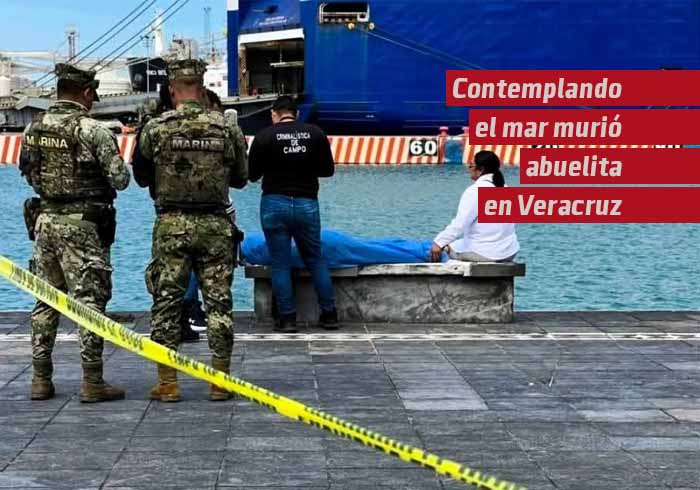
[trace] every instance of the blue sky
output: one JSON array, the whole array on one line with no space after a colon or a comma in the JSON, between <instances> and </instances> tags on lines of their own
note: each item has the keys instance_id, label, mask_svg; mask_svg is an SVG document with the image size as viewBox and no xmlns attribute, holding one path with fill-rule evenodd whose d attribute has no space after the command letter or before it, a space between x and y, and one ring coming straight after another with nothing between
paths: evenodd
<instances>
[{"instance_id":1,"label":"blue sky","mask_svg":"<svg viewBox=\"0 0 700 490\"><path fill-rule=\"evenodd\" d=\"M138 5L142 0L0 0L3 20L0 32L0 50L19 51L38 50L43 51L56 49L64 42L66 28L72 24L79 30L79 46L87 46ZM226 12L226 0L190 0L186 6L166 22L165 27L166 39L170 40L173 34L202 39L204 31L204 7L211 7L211 26L214 33L221 34L225 26ZM100 51L104 56L146 25L153 16L153 9L149 9L144 15L140 17L116 39L109 43ZM139 43L130 54L141 56L145 55L145 48ZM157 0L155 5L166 9L174 0ZM62 46L61 51L66 53L66 47Z\"/></svg>"}]
</instances>

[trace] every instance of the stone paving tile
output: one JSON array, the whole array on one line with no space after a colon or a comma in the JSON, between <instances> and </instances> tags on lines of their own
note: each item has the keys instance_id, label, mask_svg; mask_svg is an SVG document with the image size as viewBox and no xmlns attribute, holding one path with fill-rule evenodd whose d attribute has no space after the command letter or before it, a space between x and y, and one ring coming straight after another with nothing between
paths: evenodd
<instances>
[{"instance_id":1,"label":"stone paving tile","mask_svg":"<svg viewBox=\"0 0 700 490\"><path fill-rule=\"evenodd\" d=\"M284 452L289 451L302 452L306 451L315 452L320 452L324 450L323 437L274 437L252 436L250 437L230 437L227 442L227 449L231 451L267 451Z\"/></svg>"},{"instance_id":2,"label":"stone paving tile","mask_svg":"<svg viewBox=\"0 0 700 490\"><path fill-rule=\"evenodd\" d=\"M345 488L350 489L359 482L378 483L383 487L390 488L419 488L427 490L440 489L440 483L438 479L432 472L407 466L402 469L386 468L332 468L328 470L328 474L332 489L341 488Z\"/></svg>"},{"instance_id":3,"label":"stone paving tile","mask_svg":"<svg viewBox=\"0 0 700 490\"><path fill-rule=\"evenodd\" d=\"M374 431L534 489L553 490L687 490L697 488L692 467L700 451L698 343L673 341L634 341L530 340L526 341L356 342L237 342L234 358L234 373ZM293 422L243 399L216 405L206 401L207 384L181 377L186 402L173 405L158 404L145 399L156 372L151 364L115 348L108 348L107 379L128 389L127 400L106 405L81 405L76 397L80 381L78 342L58 343L55 353L58 399L33 403L26 399L31 377L28 344L0 342L0 487L147 490L287 488L354 490L401 488L420 490L466 488L424 470L318 429ZM661 313L519 313L517 323L507 325L417 326L411 332L468 333L619 332L700 332L700 315L675 313L666 318ZM368 325L344 331L395 333L406 331L404 326ZM207 344L186 344L182 352L209 363ZM26 314L7 319L0 313L0 324L21 325L12 331L28 332ZM239 316L238 331L268 332L269 326L262 328ZM134 329L148 332L147 314L137 316ZM74 324L63 321L61 331L73 331ZM467 407L463 404L475 399L482 405ZM63 479L47 479L51 470Z\"/></svg>"},{"instance_id":4,"label":"stone paving tile","mask_svg":"<svg viewBox=\"0 0 700 490\"><path fill-rule=\"evenodd\" d=\"M261 487L257 486L240 485L229 485L217 484L216 487L217 489L228 490L260 490ZM283 485L285 486L275 486L274 488L277 490L299 490L300 487L295 487L289 486ZM322 486L315 486L311 487L307 486L303 488L310 490L328 490L329 486L326 485Z\"/></svg>"},{"instance_id":5,"label":"stone paving tile","mask_svg":"<svg viewBox=\"0 0 700 490\"><path fill-rule=\"evenodd\" d=\"M624 449L628 451L642 451L646 450L653 451L696 451L700 452L700 437L612 437L612 439Z\"/></svg>"},{"instance_id":6,"label":"stone paving tile","mask_svg":"<svg viewBox=\"0 0 700 490\"><path fill-rule=\"evenodd\" d=\"M61 438L47 437L41 434L33 439L24 451L25 453L29 452L34 453L54 453L66 451L69 447L89 447L95 452L118 452L124 449L128 443L128 437L98 439L86 438L74 438L68 441Z\"/></svg>"},{"instance_id":7,"label":"stone paving tile","mask_svg":"<svg viewBox=\"0 0 700 490\"><path fill-rule=\"evenodd\" d=\"M586 482L571 481L557 482L557 490L663 490L671 488L655 481L648 481L649 485L641 485L635 482L631 483L626 483L615 481L597 481L592 483ZM671 490L684 490L680 489L674 488Z\"/></svg>"},{"instance_id":8,"label":"stone paving tile","mask_svg":"<svg viewBox=\"0 0 700 490\"><path fill-rule=\"evenodd\" d=\"M677 470L670 470L666 469L658 471L654 470L650 470L656 479L672 487L700 487L700 468L696 467L694 468L688 468Z\"/></svg>"},{"instance_id":9,"label":"stone paving tile","mask_svg":"<svg viewBox=\"0 0 700 490\"><path fill-rule=\"evenodd\" d=\"M529 454L545 472L550 479L559 487L566 488L572 486L588 485L592 488L608 485L613 482L623 486L634 483L640 486L650 485L656 479L653 474L630 455L615 451L566 452L536 451Z\"/></svg>"},{"instance_id":10,"label":"stone paving tile","mask_svg":"<svg viewBox=\"0 0 700 490\"><path fill-rule=\"evenodd\" d=\"M248 451L228 451L225 456L218 483L223 486L242 485L265 487L275 487L280 484L281 478L285 485L294 487L325 486L329 482L325 464L326 459L323 452L284 452Z\"/></svg>"},{"instance_id":11,"label":"stone paving tile","mask_svg":"<svg viewBox=\"0 0 700 490\"><path fill-rule=\"evenodd\" d=\"M700 371L700 361L686 361L684 362L664 362L661 364L671 370L678 371Z\"/></svg>"},{"instance_id":12,"label":"stone paving tile","mask_svg":"<svg viewBox=\"0 0 700 490\"><path fill-rule=\"evenodd\" d=\"M33 470L37 469L46 470L61 470L67 468L74 470L108 470L112 468L120 455L120 452L96 452L88 446L78 447L74 446L68 451L44 453L39 453L25 452L17 456L6 469L7 471L24 470Z\"/></svg>"},{"instance_id":13,"label":"stone paving tile","mask_svg":"<svg viewBox=\"0 0 700 490\"><path fill-rule=\"evenodd\" d=\"M359 450L337 451L329 451L326 456L327 460L327 468L334 469L362 469L366 468L385 469L404 469L408 466L403 461L385 454L365 448L359 448Z\"/></svg>"},{"instance_id":14,"label":"stone paving tile","mask_svg":"<svg viewBox=\"0 0 700 490\"><path fill-rule=\"evenodd\" d=\"M199 469L195 472L188 468L177 468L165 461L162 465L150 467L137 465L129 466L118 466L113 469L103 488L116 488L128 486L136 488L161 488L161 486L168 486L177 485L186 488L210 488L214 486L217 480L218 470L211 470Z\"/></svg>"},{"instance_id":15,"label":"stone paving tile","mask_svg":"<svg viewBox=\"0 0 700 490\"><path fill-rule=\"evenodd\" d=\"M22 438L4 439L0 439L0 455L3 455L3 457L12 459L13 458L29 445L32 440L33 436L28 436Z\"/></svg>"},{"instance_id":16,"label":"stone paving tile","mask_svg":"<svg viewBox=\"0 0 700 490\"><path fill-rule=\"evenodd\" d=\"M520 486L524 486L530 490L558 490L553 483L542 470L534 466L524 468L511 469L501 468L492 470L488 468L484 469L486 474L495 474L499 480L504 480L515 483ZM443 490L464 490L466 485L452 480L442 480Z\"/></svg>"},{"instance_id":17,"label":"stone paving tile","mask_svg":"<svg viewBox=\"0 0 700 490\"><path fill-rule=\"evenodd\" d=\"M671 415L671 416L677 420L681 421L696 422L700 422L700 409L670 409L666 411Z\"/></svg>"},{"instance_id":18,"label":"stone paving tile","mask_svg":"<svg viewBox=\"0 0 700 490\"><path fill-rule=\"evenodd\" d=\"M42 488L65 489L74 490L88 488L93 488L97 489L104 481L108 474L107 470L35 470L9 470L0 472L0 488Z\"/></svg>"},{"instance_id":19,"label":"stone paving tile","mask_svg":"<svg viewBox=\"0 0 700 490\"><path fill-rule=\"evenodd\" d=\"M691 312L654 311L642 311L640 312L631 312L630 315L642 321L652 321L675 322L692 320L694 318L688 314Z\"/></svg>"},{"instance_id":20,"label":"stone paving tile","mask_svg":"<svg viewBox=\"0 0 700 490\"><path fill-rule=\"evenodd\" d=\"M354 451L361 450L365 447L356 442L343 438L333 437L324 439L324 445L327 452L328 453L343 451ZM396 437L400 443L418 448L424 448L425 445L422 439L417 435L401 435ZM385 435L392 435L390 434L382 434Z\"/></svg>"},{"instance_id":21,"label":"stone paving tile","mask_svg":"<svg viewBox=\"0 0 700 490\"><path fill-rule=\"evenodd\" d=\"M570 423L583 422L585 419L577 412L571 409L531 409L527 410L497 410L493 412L497 419L502 422L517 423L522 423L526 422L531 423L560 423L565 422Z\"/></svg>"},{"instance_id":22,"label":"stone paving tile","mask_svg":"<svg viewBox=\"0 0 700 490\"><path fill-rule=\"evenodd\" d=\"M188 469L192 471L201 470L219 470L224 456L224 451L207 451L172 452L174 451L150 452L126 452L121 455L115 469L125 469L131 467L169 468L168 467L184 469Z\"/></svg>"},{"instance_id":23,"label":"stone paving tile","mask_svg":"<svg viewBox=\"0 0 700 490\"><path fill-rule=\"evenodd\" d=\"M211 435L204 437L135 437L129 440L127 450L130 452L145 452L154 451L158 452L167 451L179 452L206 451L223 451L226 445L227 434L222 433L215 436Z\"/></svg>"},{"instance_id":24,"label":"stone paving tile","mask_svg":"<svg viewBox=\"0 0 700 490\"><path fill-rule=\"evenodd\" d=\"M578 411L593 410L605 411L606 410L636 410L658 408L664 408L656 404L653 399L638 398L636 399L614 398L600 398L591 396L590 398L578 397L566 397L567 402Z\"/></svg>"},{"instance_id":25,"label":"stone paving tile","mask_svg":"<svg viewBox=\"0 0 700 490\"><path fill-rule=\"evenodd\" d=\"M673 422L673 418L661 410L579 410L585 419L594 422L636 422L640 423L645 422Z\"/></svg>"},{"instance_id":26,"label":"stone paving tile","mask_svg":"<svg viewBox=\"0 0 700 490\"><path fill-rule=\"evenodd\" d=\"M216 487L217 489L228 490L260 490L261 487L257 486L240 485L229 485L217 484ZM275 486L274 488L277 490L299 490L300 487L295 487L289 486L283 485L285 486ZM312 487L306 486L303 488L310 490L328 490L329 486L326 485L322 486L314 486ZM169 488L164 490L170 490ZM175 490L181 490L180 488ZM185 490L191 490L190 488Z\"/></svg>"},{"instance_id":27,"label":"stone paving tile","mask_svg":"<svg viewBox=\"0 0 700 490\"><path fill-rule=\"evenodd\" d=\"M484 440L480 436L473 438L466 438L462 436L426 435L421 438L426 448L430 451L451 459L458 460L464 455L468 455L475 451L480 451L484 446ZM520 442L512 439L501 438L494 440L489 440L488 445L489 450L496 452L511 452L518 451L522 449Z\"/></svg>"},{"instance_id":28,"label":"stone paving tile","mask_svg":"<svg viewBox=\"0 0 700 490\"><path fill-rule=\"evenodd\" d=\"M16 438L21 438L32 437L40 431L45 423L39 422L31 424L13 425L0 425L0 440L6 440Z\"/></svg>"},{"instance_id":29,"label":"stone paving tile","mask_svg":"<svg viewBox=\"0 0 700 490\"><path fill-rule=\"evenodd\" d=\"M220 423L214 423L216 420L209 419L206 424L190 424L174 423L167 421L162 421L146 423L142 423L137 427L133 433L133 437L199 437L218 436L222 434L228 434L229 430L229 423L226 416Z\"/></svg>"},{"instance_id":30,"label":"stone paving tile","mask_svg":"<svg viewBox=\"0 0 700 490\"><path fill-rule=\"evenodd\" d=\"M634 422L630 422L626 423L608 423L602 422L594 424L596 428L609 435L618 436L635 436L658 437L682 437L694 435L694 427L690 424L684 424L673 421L664 423Z\"/></svg>"},{"instance_id":31,"label":"stone paving tile","mask_svg":"<svg viewBox=\"0 0 700 490\"><path fill-rule=\"evenodd\" d=\"M644 468L661 470L666 469L675 469L677 470L697 468L700 470L700 455L695 451L663 451L659 452L649 451L633 451L628 453L630 457L636 459Z\"/></svg>"},{"instance_id":32,"label":"stone paving tile","mask_svg":"<svg viewBox=\"0 0 700 490\"><path fill-rule=\"evenodd\" d=\"M510 432L524 450L535 450L554 449L560 451L607 451L620 449L621 442L616 443L614 439L607 436L589 425L580 423L527 423L515 422L506 424Z\"/></svg>"}]
</instances>

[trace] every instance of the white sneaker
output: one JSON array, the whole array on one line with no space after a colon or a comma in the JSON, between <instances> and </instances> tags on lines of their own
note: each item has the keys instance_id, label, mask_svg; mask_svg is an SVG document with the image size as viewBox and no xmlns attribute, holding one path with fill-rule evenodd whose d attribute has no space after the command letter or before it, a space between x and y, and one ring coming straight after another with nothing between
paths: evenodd
<instances>
[{"instance_id":1,"label":"white sneaker","mask_svg":"<svg viewBox=\"0 0 700 490\"><path fill-rule=\"evenodd\" d=\"M207 325L196 325L193 319L189 319L190 328L194 331L199 332L205 331L207 327L205 326Z\"/></svg>"}]
</instances>

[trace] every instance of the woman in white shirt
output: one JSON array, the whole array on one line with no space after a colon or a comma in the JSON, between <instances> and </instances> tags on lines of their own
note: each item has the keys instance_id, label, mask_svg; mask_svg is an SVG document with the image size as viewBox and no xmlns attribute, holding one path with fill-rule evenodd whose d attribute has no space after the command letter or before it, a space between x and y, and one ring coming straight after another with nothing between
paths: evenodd
<instances>
[{"instance_id":1,"label":"woman in white shirt","mask_svg":"<svg viewBox=\"0 0 700 490\"><path fill-rule=\"evenodd\" d=\"M434 239L430 253L432 262L439 262L443 251L447 252L451 259L476 262L501 262L512 261L519 250L519 245L515 231L515 225L502 223L486 224L478 223L478 187L505 187L505 179L500 170L500 161L497 155L490 151L479 151L474 158L474 162L469 164L470 177L475 182L466 189L461 198L457 214L450 224Z\"/></svg>"}]
</instances>

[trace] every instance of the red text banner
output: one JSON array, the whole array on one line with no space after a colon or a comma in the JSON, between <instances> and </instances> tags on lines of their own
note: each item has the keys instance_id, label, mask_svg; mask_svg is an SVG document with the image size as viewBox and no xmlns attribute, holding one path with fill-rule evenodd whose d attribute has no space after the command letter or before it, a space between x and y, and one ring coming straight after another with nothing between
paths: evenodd
<instances>
[{"instance_id":1,"label":"red text banner","mask_svg":"<svg viewBox=\"0 0 700 490\"><path fill-rule=\"evenodd\" d=\"M616 110L536 109L471 109L470 114L470 143L475 144L634 144L642 145L655 144L694 144L700 137L697 129L700 125L700 111L684 109L667 109L645 110L623 109Z\"/></svg>"},{"instance_id":2,"label":"red text banner","mask_svg":"<svg viewBox=\"0 0 700 490\"><path fill-rule=\"evenodd\" d=\"M448 70L446 74L446 100L448 106L620 106L700 106L700 95L697 88L700 84L700 70L568 70Z\"/></svg>"},{"instance_id":3,"label":"red text banner","mask_svg":"<svg viewBox=\"0 0 700 490\"><path fill-rule=\"evenodd\" d=\"M700 223L700 187L609 187L605 188L577 187L560 188L552 187L533 188L513 187L497 188L481 187L478 193L478 219L480 223Z\"/></svg>"},{"instance_id":4,"label":"red text banner","mask_svg":"<svg viewBox=\"0 0 700 490\"><path fill-rule=\"evenodd\" d=\"M599 148L521 148L520 153L520 184L700 184L700 149Z\"/></svg>"}]
</instances>

